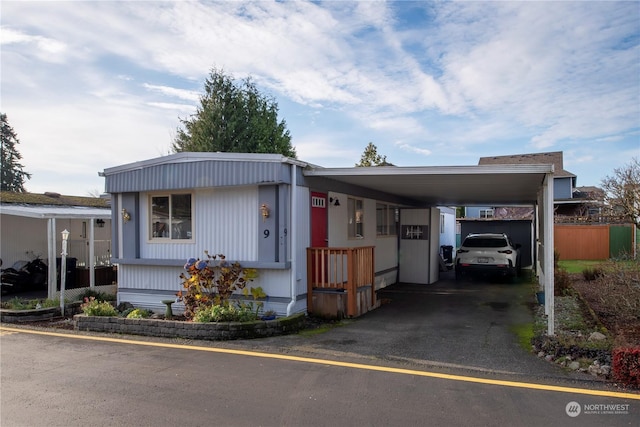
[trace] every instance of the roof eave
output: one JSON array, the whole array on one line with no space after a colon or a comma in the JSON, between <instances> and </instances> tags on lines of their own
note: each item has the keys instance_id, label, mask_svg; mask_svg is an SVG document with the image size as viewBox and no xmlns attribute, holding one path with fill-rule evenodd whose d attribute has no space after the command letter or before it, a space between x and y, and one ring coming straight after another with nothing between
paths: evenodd
<instances>
[{"instance_id":1,"label":"roof eave","mask_svg":"<svg viewBox=\"0 0 640 427\"><path fill-rule=\"evenodd\" d=\"M304 167L310 165L305 162L278 154L248 153L210 152L181 152L151 159L126 164L104 169L104 171L97 173L102 177L123 172L161 165L192 162L220 160L230 162L252 162L275 163L286 163Z\"/></svg>"},{"instance_id":2,"label":"roof eave","mask_svg":"<svg viewBox=\"0 0 640 427\"><path fill-rule=\"evenodd\" d=\"M381 166L371 167L327 168L309 168L304 171L304 175L309 176L323 176L327 177L345 175L358 176L413 175L458 175L462 174L466 175L503 174L546 174L555 172L553 164L533 164L531 165L503 165L451 166L398 167L394 166L385 167Z\"/></svg>"}]
</instances>

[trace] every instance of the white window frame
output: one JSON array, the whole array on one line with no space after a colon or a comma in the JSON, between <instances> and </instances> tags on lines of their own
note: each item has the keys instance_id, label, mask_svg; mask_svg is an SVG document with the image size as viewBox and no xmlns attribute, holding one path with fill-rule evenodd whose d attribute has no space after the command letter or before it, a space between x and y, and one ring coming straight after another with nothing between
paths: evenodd
<instances>
[{"instance_id":1,"label":"white window frame","mask_svg":"<svg viewBox=\"0 0 640 427\"><path fill-rule=\"evenodd\" d=\"M387 203L376 202L376 237L397 236L397 213L398 207L393 205L385 204Z\"/></svg>"},{"instance_id":2,"label":"white window frame","mask_svg":"<svg viewBox=\"0 0 640 427\"><path fill-rule=\"evenodd\" d=\"M158 243L183 243L192 242L194 238L195 221L194 216L195 211L194 204L195 198L193 193L189 192L163 192L148 195L148 220L147 229L149 242ZM184 231L188 235L190 232L190 237L184 238L173 237L176 232L177 228L173 226L166 226L174 223L173 212L173 198L177 196L183 196L187 194L190 198L190 231ZM169 214L166 222L154 221L153 199L167 196L169 204ZM163 235L155 235L158 231L154 230L154 224L164 225L164 231Z\"/></svg>"},{"instance_id":3,"label":"white window frame","mask_svg":"<svg viewBox=\"0 0 640 427\"><path fill-rule=\"evenodd\" d=\"M494 216L494 209L490 208L488 209L480 209L479 212L479 217L482 218L493 218Z\"/></svg>"}]
</instances>

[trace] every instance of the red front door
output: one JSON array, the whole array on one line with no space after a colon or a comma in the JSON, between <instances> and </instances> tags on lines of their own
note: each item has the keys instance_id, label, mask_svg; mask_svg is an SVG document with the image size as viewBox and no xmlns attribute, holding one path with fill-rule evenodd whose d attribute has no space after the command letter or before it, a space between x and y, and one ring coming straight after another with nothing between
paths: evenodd
<instances>
[{"instance_id":1,"label":"red front door","mask_svg":"<svg viewBox=\"0 0 640 427\"><path fill-rule=\"evenodd\" d=\"M327 220L327 193L311 192L311 247L328 247Z\"/></svg>"}]
</instances>

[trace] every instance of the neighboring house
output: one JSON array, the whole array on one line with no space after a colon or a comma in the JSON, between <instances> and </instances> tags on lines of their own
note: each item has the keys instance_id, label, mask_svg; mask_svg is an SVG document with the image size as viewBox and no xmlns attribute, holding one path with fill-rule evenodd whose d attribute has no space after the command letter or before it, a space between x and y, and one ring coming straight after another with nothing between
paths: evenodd
<instances>
[{"instance_id":1,"label":"neighboring house","mask_svg":"<svg viewBox=\"0 0 640 427\"><path fill-rule=\"evenodd\" d=\"M587 217L599 214L604 200L604 192L596 187L576 187L577 176L563 168L563 151L553 152L484 157L479 159L479 165L516 165L539 164L552 164L554 168L554 210L556 218L561 217L571 218L580 217ZM466 206L465 211L465 218L470 219L530 219L534 217L531 207L505 206Z\"/></svg>"},{"instance_id":2,"label":"neighboring house","mask_svg":"<svg viewBox=\"0 0 640 427\"><path fill-rule=\"evenodd\" d=\"M111 284L111 210L108 199L88 197L66 196L55 193L36 194L30 193L15 193L2 191L0 195L0 227L1 235L0 256L2 260L2 268L7 268L17 261L30 260L37 256L42 258L49 266L48 283L48 296L53 299L56 294L56 283L59 289L59 277L61 249L61 232L65 229L69 231L67 264L69 268L66 283L71 287L95 286L96 270L103 270L98 273L98 285Z\"/></svg>"},{"instance_id":3,"label":"neighboring house","mask_svg":"<svg viewBox=\"0 0 640 427\"><path fill-rule=\"evenodd\" d=\"M605 204L605 191L595 186L583 186L574 188L573 196L573 200L582 202L582 204L577 205L573 213L575 217L582 218L600 223L603 216L609 216Z\"/></svg>"},{"instance_id":4,"label":"neighboring house","mask_svg":"<svg viewBox=\"0 0 640 427\"><path fill-rule=\"evenodd\" d=\"M629 222L605 205L605 192L596 186L576 187L577 176L565 170L563 164L563 152L559 152L483 157L479 161L480 166L540 164L551 164L554 168L554 219L556 235L555 240L556 249L562 259L604 259L617 256L622 253L635 253L635 232L633 227L618 226ZM459 218L460 239L472 232L508 232L514 240L523 246L523 266L533 262L534 244L534 211L532 206L504 205L487 205L465 206L465 218ZM587 226L582 228L575 227L579 225ZM602 226L596 229L595 225Z\"/></svg>"},{"instance_id":5,"label":"neighboring house","mask_svg":"<svg viewBox=\"0 0 640 427\"><path fill-rule=\"evenodd\" d=\"M527 166L520 168L493 168L463 167L404 168L388 167L328 169L274 154L212 153L178 153L162 157L104 169L105 189L111 196L113 229L113 261L118 264L118 301L156 310L163 310L162 300L174 297L181 287L180 275L188 257L204 258L205 252L225 254L227 259L258 270L258 278L250 285L262 287L268 296L264 310L273 310L282 315L306 311L358 316L376 306L375 290L396 282L430 284L439 280L440 246L455 244L455 210L441 206L454 206L458 200L473 202L495 200L495 194L487 192L496 180L509 179L519 183L517 191L500 194L498 201L516 200L540 205L540 215L548 216L552 211L547 209L551 170L548 165ZM541 282L550 290L553 286L553 275L545 275L543 265L552 265L553 254L549 229L540 229L539 252L548 262L539 262Z\"/></svg>"}]
</instances>

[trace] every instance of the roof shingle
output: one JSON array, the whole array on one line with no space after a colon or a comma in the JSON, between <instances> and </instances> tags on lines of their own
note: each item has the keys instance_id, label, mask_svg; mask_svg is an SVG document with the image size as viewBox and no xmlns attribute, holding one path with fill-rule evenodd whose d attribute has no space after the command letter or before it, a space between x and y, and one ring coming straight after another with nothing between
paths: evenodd
<instances>
[{"instance_id":1,"label":"roof shingle","mask_svg":"<svg viewBox=\"0 0 640 427\"><path fill-rule=\"evenodd\" d=\"M556 152L537 153L513 155L497 156L481 157L478 164L481 165L494 165L517 164L554 164L554 175L560 177L575 177L575 175L563 169L563 151L558 151Z\"/></svg>"}]
</instances>

